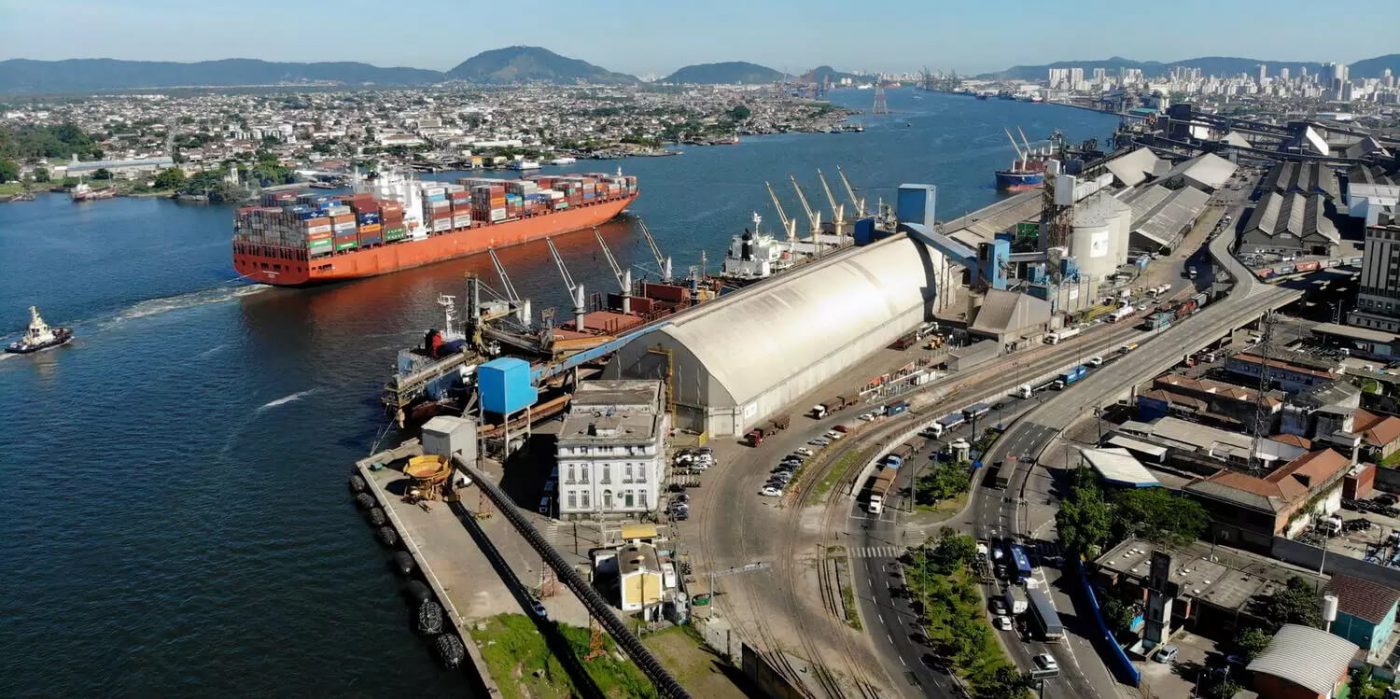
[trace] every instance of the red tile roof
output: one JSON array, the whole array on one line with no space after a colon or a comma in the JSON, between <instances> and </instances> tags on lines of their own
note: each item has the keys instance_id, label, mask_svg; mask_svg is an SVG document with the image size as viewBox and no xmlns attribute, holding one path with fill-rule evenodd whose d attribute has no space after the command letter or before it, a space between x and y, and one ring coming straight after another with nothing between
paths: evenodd
<instances>
[{"instance_id":1,"label":"red tile roof","mask_svg":"<svg viewBox=\"0 0 1400 699\"><path fill-rule=\"evenodd\" d=\"M1337 595L1339 611L1375 624L1381 623L1400 600L1400 592L1390 587L1364 579L1338 574L1333 577L1329 585L1329 591Z\"/></svg>"},{"instance_id":2,"label":"red tile roof","mask_svg":"<svg viewBox=\"0 0 1400 699\"><path fill-rule=\"evenodd\" d=\"M1362 434L1366 442L1373 446L1384 447L1400 438L1400 418L1372 413L1363 409L1357 409L1354 413L1353 433Z\"/></svg>"}]
</instances>

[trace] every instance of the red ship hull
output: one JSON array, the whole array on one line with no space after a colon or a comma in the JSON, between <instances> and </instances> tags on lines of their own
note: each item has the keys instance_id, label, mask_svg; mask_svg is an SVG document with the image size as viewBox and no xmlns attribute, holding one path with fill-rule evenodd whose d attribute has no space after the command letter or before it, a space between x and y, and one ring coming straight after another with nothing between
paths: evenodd
<instances>
[{"instance_id":1,"label":"red ship hull","mask_svg":"<svg viewBox=\"0 0 1400 699\"><path fill-rule=\"evenodd\" d=\"M234 241L234 266L238 273L255 282L281 286L300 286L376 276L482 253L489 249L507 247L599 225L619 215L635 198L635 194L629 197L605 200L571 209L494 224L483 224L434 235L422 240L407 240L323 256L310 258L304 248L279 247Z\"/></svg>"}]
</instances>

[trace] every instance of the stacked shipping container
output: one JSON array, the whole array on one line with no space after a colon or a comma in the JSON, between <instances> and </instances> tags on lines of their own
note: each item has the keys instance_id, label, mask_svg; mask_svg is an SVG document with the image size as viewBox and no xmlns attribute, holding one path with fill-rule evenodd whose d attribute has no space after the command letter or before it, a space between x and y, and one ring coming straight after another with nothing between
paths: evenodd
<instances>
[{"instance_id":1,"label":"stacked shipping container","mask_svg":"<svg viewBox=\"0 0 1400 699\"><path fill-rule=\"evenodd\" d=\"M516 180L484 178L462 178L456 183L416 182L421 199L421 231L410 230L404 202L392 199L376 199L372 194L338 195L276 193L264 195L260 206L238 208L235 220L235 243L302 250L312 258L448 233L479 225L490 225L635 195L638 183L634 176L591 175L539 176Z\"/></svg>"}]
</instances>

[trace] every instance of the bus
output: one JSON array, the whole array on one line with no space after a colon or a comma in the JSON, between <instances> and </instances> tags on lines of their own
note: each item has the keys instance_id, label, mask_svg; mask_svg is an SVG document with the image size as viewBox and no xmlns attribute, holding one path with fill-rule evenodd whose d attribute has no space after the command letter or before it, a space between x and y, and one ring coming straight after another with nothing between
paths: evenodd
<instances>
[{"instance_id":1,"label":"bus","mask_svg":"<svg viewBox=\"0 0 1400 699\"><path fill-rule=\"evenodd\" d=\"M1043 589L1036 587L1027 588L1028 608L1028 616L1034 628L1043 640L1047 642L1058 642L1064 638L1064 629L1057 613Z\"/></svg>"},{"instance_id":2,"label":"bus","mask_svg":"<svg viewBox=\"0 0 1400 699\"><path fill-rule=\"evenodd\" d=\"M1015 544L1009 544L1009 550L1010 556L1014 564L1014 570L1010 571L1013 575L1012 582L1016 584L1022 583L1030 579L1033 571L1029 558L1022 546Z\"/></svg>"}]
</instances>

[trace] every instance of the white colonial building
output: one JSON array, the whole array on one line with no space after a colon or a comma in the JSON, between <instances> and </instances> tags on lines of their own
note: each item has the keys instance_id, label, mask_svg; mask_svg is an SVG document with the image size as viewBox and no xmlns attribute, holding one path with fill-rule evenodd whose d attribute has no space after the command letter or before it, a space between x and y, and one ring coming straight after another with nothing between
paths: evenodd
<instances>
[{"instance_id":1,"label":"white colonial building","mask_svg":"<svg viewBox=\"0 0 1400 699\"><path fill-rule=\"evenodd\" d=\"M558 511L561 518L581 518L637 514L658 509L666 470L665 440L670 428L670 418L664 406L662 381L652 380L608 380L582 382L576 392L559 434L556 451L559 471Z\"/></svg>"}]
</instances>

